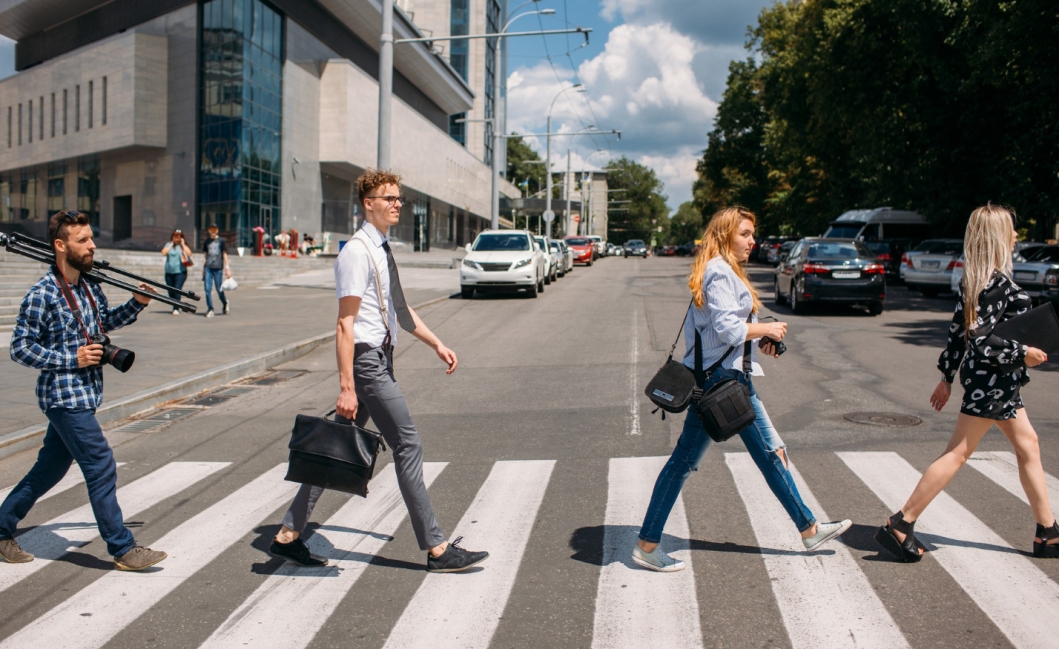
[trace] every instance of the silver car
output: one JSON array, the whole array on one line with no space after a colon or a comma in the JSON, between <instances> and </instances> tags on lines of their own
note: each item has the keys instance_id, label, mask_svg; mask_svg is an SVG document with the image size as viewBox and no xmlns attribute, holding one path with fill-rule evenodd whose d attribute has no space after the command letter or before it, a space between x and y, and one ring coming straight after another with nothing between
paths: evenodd
<instances>
[{"instance_id":1,"label":"silver car","mask_svg":"<svg viewBox=\"0 0 1059 649\"><path fill-rule=\"evenodd\" d=\"M556 256L558 268L557 273L558 277L562 277L573 268L573 258L572 253L563 241L551 240L550 243L553 254Z\"/></svg>"},{"instance_id":2,"label":"silver car","mask_svg":"<svg viewBox=\"0 0 1059 649\"><path fill-rule=\"evenodd\" d=\"M963 241L959 239L934 239L925 241L911 251L904 253L902 263L902 275L909 290L919 290L924 296L933 297L944 291L950 290L953 272L963 251Z\"/></svg>"},{"instance_id":3,"label":"silver car","mask_svg":"<svg viewBox=\"0 0 1059 649\"><path fill-rule=\"evenodd\" d=\"M1049 245L1032 252L1030 257L1026 260L1013 264L1014 281L1028 293L1035 302L1051 297L1059 291L1059 245Z\"/></svg>"}]
</instances>

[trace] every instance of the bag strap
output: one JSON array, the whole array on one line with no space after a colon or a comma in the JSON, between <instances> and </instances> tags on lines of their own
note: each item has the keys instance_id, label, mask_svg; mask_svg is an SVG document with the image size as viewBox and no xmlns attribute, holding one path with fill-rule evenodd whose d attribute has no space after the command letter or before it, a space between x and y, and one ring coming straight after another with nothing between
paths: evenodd
<instances>
[{"instance_id":1,"label":"bag strap","mask_svg":"<svg viewBox=\"0 0 1059 649\"><path fill-rule=\"evenodd\" d=\"M388 345L392 338L388 317L387 305L381 290L381 276L378 266L375 261L370 247L364 239L354 235L353 240L362 244L368 254L368 259L372 264L376 281L375 286L380 309L383 321L387 334L384 343L384 347Z\"/></svg>"},{"instance_id":2,"label":"bag strap","mask_svg":"<svg viewBox=\"0 0 1059 649\"><path fill-rule=\"evenodd\" d=\"M671 348L669 355L669 359L672 360L673 355L678 344L683 334L684 329L694 301L692 300L689 304L677 336Z\"/></svg>"}]
</instances>

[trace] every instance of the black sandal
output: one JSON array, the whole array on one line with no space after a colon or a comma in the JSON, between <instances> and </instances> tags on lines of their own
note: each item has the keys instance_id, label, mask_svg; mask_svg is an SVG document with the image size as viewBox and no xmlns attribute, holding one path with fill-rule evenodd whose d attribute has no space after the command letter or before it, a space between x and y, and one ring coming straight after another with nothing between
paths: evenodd
<instances>
[{"instance_id":1,"label":"black sandal","mask_svg":"<svg viewBox=\"0 0 1059 649\"><path fill-rule=\"evenodd\" d=\"M1059 558L1059 544L1050 544L1049 541L1059 538L1059 523L1053 521L1053 525L1046 528L1042 524L1037 524L1036 528L1035 539L1033 546L1033 556L1037 558ZM1042 539L1042 541L1036 541L1037 538Z\"/></svg>"},{"instance_id":2,"label":"black sandal","mask_svg":"<svg viewBox=\"0 0 1059 649\"><path fill-rule=\"evenodd\" d=\"M876 541L897 558L900 562L913 563L920 561L922 557L915 539L914 532L915 522L909 523L904 520L903 512L899 511L889 518L887 525L880 527L874 537ZM894 532L899 532L905 535L904 541L899 541Z\"/></svg>"}]
</instances>

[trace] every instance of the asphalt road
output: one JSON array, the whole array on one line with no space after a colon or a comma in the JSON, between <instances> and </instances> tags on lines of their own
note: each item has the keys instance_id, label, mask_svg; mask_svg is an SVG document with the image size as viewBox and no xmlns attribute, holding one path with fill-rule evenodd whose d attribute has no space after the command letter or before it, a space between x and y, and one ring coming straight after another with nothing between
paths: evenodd
<instances>
[{"instance_id":1,"label":"asphalt road","mask_svg":"<svg viewBox=\"0 0 1059 649\"><path fill-rule=\"evenodd\" d=\"M895 286L881 317L857 309L827 308L800 317L772 304L770 269L753 269L769 312L790 323L787 355L766 361L757 388L786 444L806 500L822 520L849 517L856 523L843 542L803 553L795 529L772 498L737 437L710 450L687 484L666 530L663 547L688 561L690 570L671 574L647 573L627 561L656 474L679 434L682 418L653 417L642 390L675 338L686 304L688 259L604 259L550 286L538 299L499 297L448 301L423 309L422 316L460 357L459 370L449 377L429 348L401 338L395 370L424 441L431 496L444 531L494 555L472 574L428 576L386 466L367 500L328 492L315 510L310 545L335 565L298 573L264 554L295 487L281 480L289 429L296 413L324 414L338 395L333 349L321 349L282 368L305 373L273 385L256 387L154 433L138 435L118 447L120 499L139 542L169 551L172 557L148 574L116 573L93 529L83 485L41 501L26 520L25 547L40 556L32 573L0 564L5 613L0 619L0 647L385 647L597 647L1054 646L1059 618L1059 563L1030 558L1033 518L1020 497L1003 436L995 429L916 529L932 552L918 565L893 564L870 539L877 525L903 501L921 471L942 451L956 418L956 403L935 414L926 401L939 377L935 367L953 304L952 298L923 299ZM1022 394L1041 438L1045 470L1059 475L1059 377L1054 364L1036 372ZM895 428L849 422L842 416L857 412L906 414L923 420L919 425ZM0 488L15 484L34 459L26 453L0 461Z\"/></svg>"}]
</instances>

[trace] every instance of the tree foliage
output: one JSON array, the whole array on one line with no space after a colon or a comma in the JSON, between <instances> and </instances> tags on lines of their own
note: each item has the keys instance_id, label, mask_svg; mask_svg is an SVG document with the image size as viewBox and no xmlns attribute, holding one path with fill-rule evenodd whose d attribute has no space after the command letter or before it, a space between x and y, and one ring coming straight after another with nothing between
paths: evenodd
<instances>
[{"instance_id":1,"label":"tree foliage","mask_svg":"<svg viewBox=\"0 0 1059 649\"><path fill-rule=\"evenodd\" d=\"M605 167L608 173L607 180L611 201L629 201L611 206L608 210L608 240L618 243L631 239L641 239L648 243L653 239L664 241L669 222L666 203L667 197L663 194L664 186L652 169L624 157L612 160ZM664 231L658 233L660 226Z\"/></svg>"},{"instance_id":2,"label":"tree foliage","mask_svg":"<svg viewBox=\"0 0 1059 649\"><path fill-rule=\"evenodd\" d=\"M750 59L731 63L727 86L702 159L694 194L696 206L707 214L724 205L741 204L759 213L762 231L817 234L837 215L848 209L883 206L920 211L937 223L940 231L960 233L971 209L988 201L1011 205L1022 215L1032 234L1043 239L1059 211L1059 5L1052 0L794 0L764 9L750 34Z\"/></svg>"},{"instance_id":3,"label":"tree foliage","mask_svg":"<svg viewBox=\"0 0 1059 649\"><path fill-rule=\"evenodd\" d=\"M541 157L520 137L509 137L507 141L507 179L522 188L529 196L544 190L546 182L546 172L544 164L539 164ZM539 162L533 165L532 162Z\"/></svg>"},{"instance_id":4,"label":"tree foliage","mask_svg":"<svg viewBox=\"0 0 1059 649\"><path fill-rule=\"evenodd\" d=\"M704 230L703 214L691 200L681 204L675 214L670 218L667 243L678 245L699 240Z\"/></svg>"}]
</instances>

